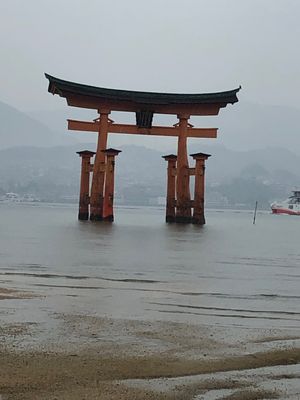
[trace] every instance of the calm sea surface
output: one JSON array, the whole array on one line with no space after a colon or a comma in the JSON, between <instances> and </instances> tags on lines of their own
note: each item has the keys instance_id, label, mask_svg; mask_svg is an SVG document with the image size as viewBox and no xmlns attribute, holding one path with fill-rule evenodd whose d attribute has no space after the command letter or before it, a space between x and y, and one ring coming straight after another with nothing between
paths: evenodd
<instances>
[{"instance_id":1,"label":"calm sea surface","mask_svg":"<svg viewBox=\"0 0 300 400\"><path fill-rule=\"evenodd\" d=\"M83 222L77 222L77 206L46 205L0 204L0 286L28 290L47 296L42 300L32 301L32 320L43 320L49 312L62 312L85 313L120 318L152 319L235 326L281 328L300 327L300 217L272 215L268 213L258 213L256 226L252 224L252 212L214 211L206 210L207 225L203 228L193 226L169 225L164 224L164 209L130 208L116 209L115 224ZM27 301L14 300L14 307L19 308L21 315L30 313ZM5 308L9 301L2 301L1 308Z\"/></svg>"}]
</instances>

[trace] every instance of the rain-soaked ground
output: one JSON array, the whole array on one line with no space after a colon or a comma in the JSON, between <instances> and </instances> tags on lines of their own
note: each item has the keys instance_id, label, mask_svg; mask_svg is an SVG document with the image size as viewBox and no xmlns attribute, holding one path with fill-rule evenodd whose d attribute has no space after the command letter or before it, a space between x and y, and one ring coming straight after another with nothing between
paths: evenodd
<instances>
[{"instance_id":1,"label":"rain-soaked ground","mask_svg":"<svg viewBox=\"0 0 300 400\"><path fill-rule=\"evenodd\" d=\"M252 224L252 212L207 211L207 225L203 227L164 224L164 211L159 209L117 209L115 224L80 222L76 221L76 206L1 204L0 209L0 352L1 356L0 395L5 399L34 398L54 398L48 388L57 385L57 398L117 398L132 398L159 398L161 391L168 398L214 399L299 398L300 288L300 250L299 246L300 218L258 213L256 226ZM72 375L62 381L58 364ZM40 371L33 365L44 365L47 384ZM75 376L79 385L74 393ZM10 366L15 373L8 374ZM101 370L97 365L101 357Z\"/></svg>"}]
</instances>

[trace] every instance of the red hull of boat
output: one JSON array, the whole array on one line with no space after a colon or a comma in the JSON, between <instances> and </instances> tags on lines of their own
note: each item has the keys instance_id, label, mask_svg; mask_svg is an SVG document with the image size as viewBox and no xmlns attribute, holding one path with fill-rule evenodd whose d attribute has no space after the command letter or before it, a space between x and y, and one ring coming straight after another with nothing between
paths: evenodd
<instances>
[{"instance_id":1,"label":"red hull of boat","mask_svg":"<svg viewBox=\"0 0 300 400\"><path fill-rule=\"evenodd\" d=\"M296 212L292 210L288 209L282 209L276 208L272 208L272 213L275 214L279 214L296 215L300 215L300 212Z\"/></svg>"}]
</instances>

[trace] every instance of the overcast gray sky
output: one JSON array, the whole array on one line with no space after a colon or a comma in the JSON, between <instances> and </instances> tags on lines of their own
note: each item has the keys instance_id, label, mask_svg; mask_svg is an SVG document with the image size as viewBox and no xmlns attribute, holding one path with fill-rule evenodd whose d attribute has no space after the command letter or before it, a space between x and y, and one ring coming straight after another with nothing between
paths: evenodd
<instances>
[{"instance_id":1,"label":"overcast gray sky","mask_svg":"<svg viewBox=\"0 0 300 400\"><path fill-rule=\"evenodd\" d=\"M243 89L239 97L244 100L265 104L292 105L300 108L300 60L299 49L300 27L300 0L294 0L104 0L0 0L1 83L0 100L23 110L62 108L64 100L49 95L43 73L47 72L61 78L106 87L141 90L180 92L202 92L227 90L242 85Z\"/></svg>"}]
</instances>

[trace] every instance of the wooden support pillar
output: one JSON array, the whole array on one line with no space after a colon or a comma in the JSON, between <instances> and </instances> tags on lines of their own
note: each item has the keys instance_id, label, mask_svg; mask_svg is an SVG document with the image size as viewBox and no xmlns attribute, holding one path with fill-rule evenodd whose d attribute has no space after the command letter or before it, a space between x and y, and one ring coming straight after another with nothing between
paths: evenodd
<instances>
[{"instance_id":1,"label":"wooden support pillar","mask_svg":"<svg viewBox=\"0 0 300 400\"><path fill-rule=\"evenodd\" d=\"M77 152L81 158L81 173L80 190L79 207L78 220L88 220L89 216L89 206L90 200L89 196L90 176L91 165L90 160L94 156L95 152L86 150Z\"/></svg>"},{"instance_id":2,"label":"wooden support pillar","mask_svg":"<svg viewBox=\"0 0 300 400\"><path fill-rule=\"evenodd\" d=\"M92 183L91 191L90 208L90 220L94 221L98 221L103 219L103 203L104 185L106 168L105 165L106 156L103 150L105 150L107 145L107 141L109 120L108 116L110 112L108 111L101 111L100 113L99 128L97 150L94 163Z\"/></svg>"},{"instance_id":3,"label":"wooden support pillar","mask_svg":"<svg viewBox=\"0 0 300 400\"><path fill-rule=\"evenodd\" d=\"M111 148L103 151L106 156L106 167L105 190L104 194L103 215L103 220L110 221L112 222L114 219L113 205L114 199L114 179L115 161L115 157L121 152L120 150L112 149Z\"/></svg>"},{"instance_id":4,"label":"wooden support pillar","mask_svg":"<svg viewBox=\"0 0 300 400\"><path fill-rule=\"evenodd\" d=\"M179 115L179 125L178 147L177 158L177 169L176 192L177 201L176 208L176 222L181 223L191 223L191 203L189 181L189 168L187 152L187 138L189 123L188 124L189 115Z\"/></svg>"},{"instance_id":5,"label":"wooden support pillar","mask_svg":"<svg viewBox=\"0 0 300 400\"><path fill-rule=\"evenodd\" d=\"M203 225L205 224L204 205L205 180L205 161L211 156L208 154L200 153L196 153L191 155L196 162L195 169L195 178L194 205L194 209L192 221L193 224Z\"/></svg>"},{"instance_id":6,"label":"wooden support pillar","mask_svg":"<svg viewBox=\"0 0 300 400\"><path fill-rule=\"evenodd\" d=\"M167 187L166 210L166 222L168 223L175 222L176 216L175 207L176 199L175 201L176 192L176 188L175 184L176 180L176 168L177 156L172 154L168 155L162 157L168 162L167 173Z\"/></svg>"}]
</instances>

